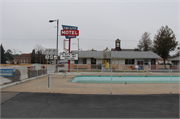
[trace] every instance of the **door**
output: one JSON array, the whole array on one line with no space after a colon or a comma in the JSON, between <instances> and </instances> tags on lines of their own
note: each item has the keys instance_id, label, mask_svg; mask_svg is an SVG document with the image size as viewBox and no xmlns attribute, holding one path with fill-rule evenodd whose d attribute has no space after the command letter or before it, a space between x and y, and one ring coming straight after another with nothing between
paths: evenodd
<instances>
[{"instance_id":1,"label":"door","mask_svg":"<svg viewBox=\"0 0 180 119\"><path fill-rule=\"evenodd\" d=\"M96 69L96 59L92 58L91 59L91 68Z\"/></svg>"},{"instance_id":2,"label":"door","mask_svg":"<svg viewBox=\"0 0 180 119\"><path fill-rule=\"evenodd\" d=\"M139 70L143 70L143 61L137 61L138 69Z\"/></svg>"},{"instance_id":3,"label":"door","mask_svg":"<svg viewBox=\"0 0 180 119\"><path fill-rule=\"evenodd\" d=\"M151 59L151 70L155 70L156 68L155 59Z\"/></svg>"}]
</instances>

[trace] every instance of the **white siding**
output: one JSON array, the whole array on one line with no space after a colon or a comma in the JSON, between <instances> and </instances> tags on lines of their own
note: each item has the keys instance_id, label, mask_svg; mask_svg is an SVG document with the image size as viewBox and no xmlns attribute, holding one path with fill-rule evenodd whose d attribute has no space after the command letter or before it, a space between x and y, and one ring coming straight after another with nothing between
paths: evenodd
<instances>
[{"instance_id":1,"label":"white siding","mask_svg":"<svg viewBox=\"0 0 180 119\"><path fill-rule=\"evenodd\" d=\"M74 64L75 60L70 60L70 64Z\"/></svg>"},{"instance_id":2,"label":"white siding","mask_svg":"<svg viewBox=\"0 0 180 119\"><path fill-rule=\"evenodd\" d=\"M87 58L87 64L91 64L91 59L89 58Z\"/></svg>"},{"instance_id":3,"label":"white siding","mask_svg":"<svg viewBox=\"0 0 180 119\"><path fill-rule=\"evenodd\" d=\"M96 59L96 64L102 63L101 59Z\"/></svg>"},{"instance_id":4,"label":"white siding","mask_svg":"<svg viewBox=\"0 0 180 119\"><path fill-rule=\"evenodd\" d=\"M125 64L125 59L119 59L119 64Z\"/></svg>"},{"instance_id":5,"label":"white siding","mask_svg":"<svg viewBox=\"0 0 180 119\"><path fill-rule=\"evenodd\" d=\"M112 59L112 64L119 64L119 60L117 59Z\"/></svg>"},{"instance_id":6,"label":"white siding","mask_svg":"<svg viewBox=\"0 0 180 119\"><path fill-rule=\"evenodd\" d=\"M112 59L112 64L125 64L125 60L123 59Z\"/></svg>"}]
</instances>

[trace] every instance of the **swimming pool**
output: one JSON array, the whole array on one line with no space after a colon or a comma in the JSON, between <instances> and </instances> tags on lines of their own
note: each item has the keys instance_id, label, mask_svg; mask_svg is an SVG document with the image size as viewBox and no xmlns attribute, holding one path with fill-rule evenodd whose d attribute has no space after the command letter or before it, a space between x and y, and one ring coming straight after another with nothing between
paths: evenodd
<instances>
[{"instance_id":1,"label":"swimming pool","mask_svg":"<svg viewBox=\"0 0 180 119\"><path fill-rule=\"evenodd\" d=\"M169 76L120 76L122 77L116 76L112 76L112 83L126 83L124 82L129 83L170 83L170 81L171 77ZM111 76L94 76L90 75L90 76L85 75L83 76L77 76L72 79L71 82L84 83L111 83ZM180 81L180 77L178 76L172 76L172 83L179 83Z\"/></svg>"}]
</instances>

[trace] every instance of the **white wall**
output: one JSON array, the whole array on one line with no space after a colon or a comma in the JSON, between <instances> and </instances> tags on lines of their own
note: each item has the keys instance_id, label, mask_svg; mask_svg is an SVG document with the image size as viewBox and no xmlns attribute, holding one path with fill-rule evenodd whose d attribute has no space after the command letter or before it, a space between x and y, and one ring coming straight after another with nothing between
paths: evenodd
<instances>
[{"instance_id":1,"label":"white wall","mask_svg":"<svg viewBox=\"0 0 180 119\"><path fill-rule=\"evenodd\" d=\"M91 64L91 59L89 58L87 58L87 64Z\"/></svg>"},{"instance_id":2,"label":"white wall","mask_svg":"<svg viewBox=\"0 0 180 119\"><path fill-rule=\"evenodd\" d=\"M101 63L102 65L102 63L101 59L96 59L96 64L97 64Z\"/></svg>"},{"instance_id":3,"label":"white wall","mask_svg":"<svg viewBox=\"0 0 180 119\"><path fill-rule=\"evenodd\" d=\"M112 59L112 64L125 64L125 59Z\"/></svg>"},{"instance_id":4,"label":"white wall","mask_svg":"<svg viewBox=\"0 0 180 119\"><path fill-rule=\"evenodd\" d=\"M75 60L70 60L70 64L74 64Z\"/></svg>"}]
</instances>

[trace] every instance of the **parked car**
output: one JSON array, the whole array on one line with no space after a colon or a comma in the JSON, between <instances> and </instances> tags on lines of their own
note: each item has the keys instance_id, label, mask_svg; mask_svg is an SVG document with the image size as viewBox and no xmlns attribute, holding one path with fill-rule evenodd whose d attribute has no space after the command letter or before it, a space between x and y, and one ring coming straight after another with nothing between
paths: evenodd
<instances>
[{"instance_id":1,"label":"parked car","mask_svg":"<svg viewBox=\"0 0 180 119\"><path fill-rule=\"evenodd\" d=\"M38 63L33 63L35 64L31 65L31 70L40 70L42 66L42 65Z\"/></svg>"},{"instance_id":2,"label":"parked car","mask_svg":"<svg viewBox=\"0 0 180 119\"><path fill-rule=\"evenodd\" d=\"M59 64L58 62L58 67L64 67L64 64L60 62Z\"/></svg>"},{"instance_id":3,"label":"parked car","mask_svg":"<svg viewBox=\"0 0 180 119\"><path fill-rule=\"evenodd\" d=\"M10 64L10 62L8 61L6 61L6 64Z\"/></svg>"},{"instance_id":4,"label":"parked car","mask_svg":"<svg viewBox=\"0 0 180 119\"><path fill-rule=\"evenodd\" d=\"M170 63L166 63L166 65L173 65Z\"/></svg>"}]
</instances>

